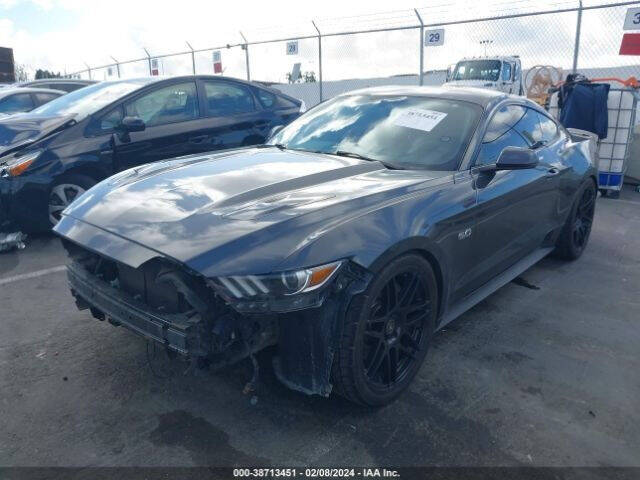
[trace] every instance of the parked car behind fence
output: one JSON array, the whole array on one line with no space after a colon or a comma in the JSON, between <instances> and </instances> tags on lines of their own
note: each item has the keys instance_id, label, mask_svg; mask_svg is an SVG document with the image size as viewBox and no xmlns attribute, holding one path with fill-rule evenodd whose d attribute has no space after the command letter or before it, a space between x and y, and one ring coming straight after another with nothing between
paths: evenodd
<instances>
[{"instance_id":1,"label":"parked car behind fence","mask_svg":"<svg viewBox=\"0 0 640 480\"><path fill-rule=\"evenodd\" d=\"M65 91L48 89L49 88L33 88L8 88L0 89L0 118L18 113L28 112L67 93Z\"/></svg>"}]
</instances>

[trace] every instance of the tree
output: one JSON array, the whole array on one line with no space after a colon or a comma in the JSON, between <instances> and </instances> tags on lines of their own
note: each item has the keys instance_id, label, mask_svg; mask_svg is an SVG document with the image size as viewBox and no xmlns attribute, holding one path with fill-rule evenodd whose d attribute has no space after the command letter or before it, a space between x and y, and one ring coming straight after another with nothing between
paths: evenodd
<instances>
[{"instance_id":1,"label":"tree","mask_svg":"<svg viewBox=\"0 0 640 480\"><path fill-rule=\"evenodd\" d=\"M303 74L299 72L298 78L292 78L292 73L287 73L286 76L288 83L297 83L301 81L303 83L313 83L317 81L315 76L315 72L311 71L308 71Z\"/></svg>"},{"instance_id":2,"label":"tree","mask_svg":"<svg viewBox=\"0 0 640 480\"><path fill-rule=\"evenodd\" d=\"M35 73L35 79L40 79L57 78L61 78L61 74L58 72L56 73L52 71L47 70L37 69Z\"/></svg>"},{"instance_id":3,"label":"tree","mask_svg":"<svg viewBox=\"0 0 640 480\"><path fill-rule=\"evenodd\" d=\"M26 66L21 64L15 64L14 69L15 77L15 81L18 82L24 82L29 80L29 75Z\"/></svg>"}]
</instances>

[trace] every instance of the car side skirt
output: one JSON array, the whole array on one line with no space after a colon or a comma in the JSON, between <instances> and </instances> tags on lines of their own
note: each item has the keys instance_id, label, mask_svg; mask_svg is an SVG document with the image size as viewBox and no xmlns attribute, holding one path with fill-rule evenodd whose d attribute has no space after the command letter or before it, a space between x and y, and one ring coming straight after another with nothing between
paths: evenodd
<instances>
[{"instance_id":1,"label":"car side skirt","mask_svg":"<svg viewBox=\"0 0 640 480\"><path fill-rule=\"evenodd\" d=\"M443 327L464 313L496 291L514 279L553 251L553 247L547 247L545 248L539 248L523 258L506 270L489 281L479 288L448 308L438 325L439 329Z\"/></svg>"}]
</instances>

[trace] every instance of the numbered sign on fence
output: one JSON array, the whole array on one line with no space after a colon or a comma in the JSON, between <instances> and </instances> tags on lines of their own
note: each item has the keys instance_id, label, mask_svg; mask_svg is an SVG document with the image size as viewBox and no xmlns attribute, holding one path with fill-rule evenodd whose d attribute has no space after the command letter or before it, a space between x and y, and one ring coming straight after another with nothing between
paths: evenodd
<instances>
[{"instance_id":1,"label":"numbered sign on fence","mask_svg":"<svg viewBox=\"0 0 640 480\"><path fill-rule=\"evenodd\" d=\"M298 53L298 41L291 41L286 43L286 54L289 55L297 55Z\"/></svg>"},{"instance_id":2,"label":"numbered sign on fence","mask_svg":"<svg viewBox=\"0 0 640 480\"><path fill-rule=\"evenodd\" d=\"M444 36L445 32L444 29L434 29L432 30L426 30L425 35L424 42L425 46L439 46L443 45L444 41Z\"/></svg>"},{"instance_id":3,"label":"numbered sign on fence","mask_svg":"<svg viewBox=\"0 0 640 480\"><path fill-rule=\"evenodd\" d=\"M635 8L629 8L626 13L624 25L623 30L640 30L640 6Z\"/></svg>"}]
</instances>

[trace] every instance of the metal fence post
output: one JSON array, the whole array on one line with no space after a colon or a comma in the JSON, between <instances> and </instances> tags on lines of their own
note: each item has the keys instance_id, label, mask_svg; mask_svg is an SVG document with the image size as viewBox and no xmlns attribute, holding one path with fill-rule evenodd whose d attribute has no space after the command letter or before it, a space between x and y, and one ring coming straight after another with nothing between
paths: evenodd
<instances>
[{"instance_id":1,"label":"metal fence post","mask_svg":"<svg viewBox=\"0 0 640 480\"><path fill-rule=\"evenodd\" d=\"M421 86L423 85L424 67L424 24L422 19L417 9L413 9L420 23L420 30L419 28L420 36L420 43L419 48L420 54L419 69L419 85Z\"/></svg>"},{"instance_id":2,"label":"metal fence post","mask_svg":"<svg viewBox=\"0 0 640 480\"><path fill-rule=\"evenodd\" d=\"M116 68L118 78L120 78L120 66L119 61L112 56L109 57L113 60L114 60Z\"/></svg>"},{"instance_id":3,"label":"metal fence post","mask_svg":"<svg viewBox=\"0 0 640 480\"><path fill-rule=\"evenodd\" d=\"M242 47L245 51L246 67L247 81L250 81L250 67L249 52L248 47L249 45L247 40L243 33L240 30L240 34L243 39L244 43L243 47Z\"/></svg>"},{"instance_id":4,"label":"metal fence post","mask_svg":"<svg viewBox=\"0 0 640 480\"><path fill-rule=\"evenodd\" d=\"M149 75L150 77L152 74L152 68L151 61L151 57L147 49L143 47L143 49L145 53L147 56L148 63Z\"/></svg>"},{"instance_id":5,"label":"metal fence post","mask_svg":"<svg viewBox=\"0 0 640 480\"><path fill-rule=\"evenodd\" d=\"M576 34L575 41L573 58L572 73L576 74L578 60L580 43L581 27L581 21L582 17L583 5L582 0L579 0L579 4L577 17Z\"/></svg>"},{"instance_id":6,"label":"metal fence post","mask_svg":"<svg viewBox=\"0 0 640 480\"><path fill-rule=\"evenodd\" d=\"M322 102L323 100L323 83L322 60L322 37L321 33L316 24L315 21L311 20L313 25L318 34L318 58L319 66L318 64L319 73L318 71L319 77L319 101Z\"/></svg>"},{"instance_id":7,"label":"metal fence post","mask_svg":"<svg viewBox=\"0 0 640 480\"><path fill-rule=\"evenodd\" d=\"M191 51L192 65L192 72L195 76L196 72L195 57L195 53L193 48L187 40L186 43L188 47Z\"/></svg>"},{"instance_id":8,"label":"metal fence post","mask_svg":"<svg viewBox=\"0 0 640 480\"><path fill-rule=\"evenodd\" d=\"M89 65L86 62L84 63L87 68L88 76L89 76L89 80L93 79L92 78L91 69Z\"/></svg>"}]
</instances>

